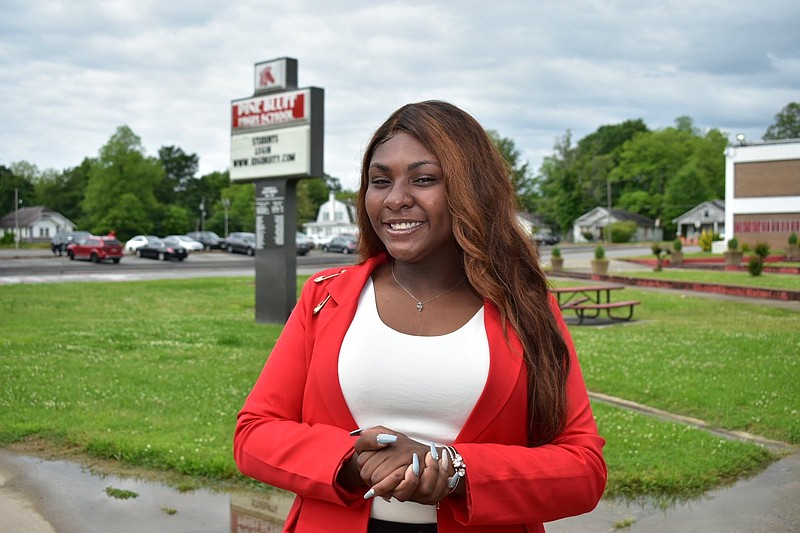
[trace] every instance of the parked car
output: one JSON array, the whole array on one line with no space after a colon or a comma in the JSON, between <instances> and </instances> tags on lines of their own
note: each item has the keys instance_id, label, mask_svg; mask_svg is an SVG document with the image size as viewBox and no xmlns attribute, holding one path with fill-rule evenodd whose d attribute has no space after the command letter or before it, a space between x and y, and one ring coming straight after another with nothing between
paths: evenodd
<instances>
[{"instance_id":1,"label":"parked car","mask_svg":"<svg viewBox=\"0 0 800 533\"><path fill-rule=\"evenodd\" d=\"M182 246L176 239L169 237L162 239L157 238L140 247L135 251L140 258L149 258L167 261L165 260L176 259L182 262L188 255L188 250Z\"/></svg>"},{"instance_id":2,"label":"parked car","mask_svg":"<svg viewBox=\"0 0 800 533\"><path fill-rule=\"evenodd\" d=\"M313 241L306 235L300 232L296 232L296 251L297 255L303 256L307 254L314 246Z\"/></svg>"},{"instance_id":3,"label":"parked car","mask_svg":"<svg viewBox=\"0 0 800 533\"><path fill-rule=\"evenodd\" d=\"M194 231L186 234L187 236L200 242L203 244L206 250L217 249L225 249L225 240L220 237L219 235L212 231Z\"/></svg>"},{"instance_id":4,"label":"parked car","mask_svg":"<svg viewBox=\"0 0 800 533\"><path fill-rule=\"evenodd\" d=\"M138 248L147 244L151 241L158 240L158 237L154 235L137 235L127 241L124 247L124 251L131 254L135 253Z\"/></svg>"},{"instance_id":5,"label":"parked car","mask_svg":"<svg viewBox=\"0 0 800 533\"><path fill-rule=\"evenodd\" d=\"M97 236L91 235L68 245L66 252L70 260L81 259L86 259L96 263L109 260L116 264L119 262L123 255L123 250L121 242L114 235L104 236Z\"/></svg>"},{"instance_id":6,"label":"parked car","mask_svg":"<svg viewBox=\"0 0 800 533\"><path fill-rule=\"evenodd\" d=\"M556 244L561 240L557 234L540 232L533 235L535 242L540 245L544 244L549 245L554 245Z\"/></svg>"},{"instance_id":7,"label":"parked car","mask_svg":"<svg viewBox=\"0 0 800 533\"><path fill-rule=\"evenodd\" d=\"M203 243L186 235L170 235L165 238L168 239L174 239L178 241L180 245L187 249L190 253L194 251L200 251L204 249Z\"/></svg>"},{"instance_id":8,"label":"parked car","mask_svg":"<svg viewBox=\"0 0 800 533\"><path fill-rule=\"evenodd\" d=\"M326 245L330 241L332 237L328 236L312 235L310 237L314 243L316 248L323 249L324 245Z\"/></svg>"},{"instance_id":9,"label":"parked car","mask_svg":"<svg viewBox=\"0 0 800 533\"><path fill-rule=\"evenodd\" d=\"M334 237L329 243L323 245L323 250L329 252L336 252L346 254L354 254L357 250L357 243L354 237L345 236Z\"/></svg>"},{"instance_id":10,"label":"parked car","mask_svg":"<svg viewBox=\"0 0 800 533\"><path fill-rule=\"evenodd\" d=\"M62 255L66 250L68 245L74 242L77 242L83 239L90 237L92 234L86 231L59 231L51 240L51 251L56 255Z\"/></svg>"},{"instance_id":11,"label":"parked car","mask_svg":"<svg viewBox=\"0 0 800 533\"><path fill-rule=\"evenodd\" d=\"M255 237L255 233L247 232L232 232L225 241L225 245L228 252L233 253L244 253L251 256L255 254L256 241Z\"/></svg>"}]
</instances>

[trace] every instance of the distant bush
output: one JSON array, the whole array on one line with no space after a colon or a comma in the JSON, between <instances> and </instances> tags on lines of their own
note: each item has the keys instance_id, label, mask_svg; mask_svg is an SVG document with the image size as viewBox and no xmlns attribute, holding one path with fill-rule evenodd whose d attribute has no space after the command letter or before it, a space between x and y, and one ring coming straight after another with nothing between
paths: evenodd
<instances>
[{"instance_id":1,"label":"distant bush","mask_svg":"<svg viewBox=\"0 0 800 533\"><path fill-rule=\"evenodd\" d=\"M588 241L592 241L594 240L594 236L591 232L587 231L583 231L582 234L583 238Z\"/></svg>"},{"instance_id":2,"label":"distant bush","mask_svg":"<svg viewBox=\"0 0 800 533\"><path fill-rule=\"evenodd\" d=\"M763 270L764 263L758 255L752 255L749 260L747 267L749 273L753 276L760 276Z\"/></svg>"},{"instance_id":3,"label":"distant bush","mask_svg":"<svg viewBox=\"0 0 800 533\"><path fill-rule=\"evenodd\" d=\"M754 252L762 261L766 259L769 254L770 248L769 244L761 242L755 244Z\"/></svg>"},{"instance_id":4,"label":"distant bush","mask_svg":"<svg viewBox=\"0 0 800 533\"><path fill-rule=\"evenodd\" d=\"M615 243L621 243L630 242L632 237L636 234L637 227L636 223L632 221L624 221L622 222L617 222L610 225L611 237L611 241Z\"/></svg>"},{"instance_id":5,"label":"distant bush","mask_svg":"<svg viewBox=\"0 0 800 533\"><path fill-rule=\"evenodd\" d=\"M703 230L698 241L698 242L703 252L710 252L712 249L712 243L714 240L714 235L711 231L707 230Z\"/></svg>"},{"instance_id":6,"label":"distant bush","mask_svg":"<svg viewBox=\"0 0 800 533\"><path fill-rule=\"evenodd\" d=\"M748 272L753 276L760 276L764 267L764 262L769 253L770 246L766 243L758 242L754 247L754 255L751 256L748 265Z\"/></svg>"}]
</instances>

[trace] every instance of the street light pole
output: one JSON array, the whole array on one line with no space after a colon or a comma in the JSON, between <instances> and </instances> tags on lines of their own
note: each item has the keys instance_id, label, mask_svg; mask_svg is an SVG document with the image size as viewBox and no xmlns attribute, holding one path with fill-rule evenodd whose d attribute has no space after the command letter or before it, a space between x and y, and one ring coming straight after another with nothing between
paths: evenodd
<instances>
[{"instance_id":1,"label":"street light pole","mask_svg":"<svg viewBox=\"0 0 800 533\"><path fill-rule=\"evenodd\" d=\"M201 218L200 231L205 231L205 214L206 216L204 198L201 198L201 201L199 205L199 208L201 212Z\"/></svg>"},{"instance_id":2,"label":"street light pole","mask_svg":"<svg viewBox=\"0 0 800 533\"><path fill-rule=\"evenodd\" d=\"M224 209L224 235L226 239L228 236L228 216L230 204L231 203L229 198L223 198L222 202Z\"/></svg>"}]
</instances>

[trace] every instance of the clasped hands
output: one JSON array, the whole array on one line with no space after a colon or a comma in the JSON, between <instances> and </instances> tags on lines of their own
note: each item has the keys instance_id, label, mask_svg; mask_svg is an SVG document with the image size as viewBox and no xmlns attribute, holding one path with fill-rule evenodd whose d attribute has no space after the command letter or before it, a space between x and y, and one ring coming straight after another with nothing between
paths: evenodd
<instances>
[{"instance_id":1,"label":"clasped hands","mask_svg":"<svg viewBox=\"0 0 800 533\"><path fill-rule=\"evenodd\" d=\"M423 504L436 505L452 491L448 483L452 475L453 468L445 450L439 450L432 444L427 445L411 439L405 435L380 426L367 429L357 430L351 434L360 436L354 445L355 453L346 468L357 469L359 479L370 488L364 495L364 498L381 497L387 500L394 498L400 501L412 501ZM459 485L463 492L463 484Z\"/></svg>"}]
</instances>

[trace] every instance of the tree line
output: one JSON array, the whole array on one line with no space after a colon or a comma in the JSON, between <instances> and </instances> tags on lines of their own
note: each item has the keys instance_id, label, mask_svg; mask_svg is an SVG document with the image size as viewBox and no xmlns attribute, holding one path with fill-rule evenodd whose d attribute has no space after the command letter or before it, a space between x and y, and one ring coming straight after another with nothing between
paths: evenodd
<instances>
[{"instance_id":1,"label":"tree line","mask_svg":"<svg viewBox=\"0 0 800 533\"><path fill-rule=\"evenodd\" d=\"M653 131L640 119L627 121L613 125L604 125L575 143L569 130L555 142L552 155L545 157L537 175L521 180L524 184L518 191L523 205L561 233L569 232L575 219L597 206L618 208L659 221L667 239L674 237L677 228L673 220L704 201L725 199L725 149L729 144L728 135L716 128L703 131L696 127L691 117L681 116L676 119L674 125ZM791 102L775 115L775 122L767 128L762 140L800 139L800 104Z\"/></svg>"},{"instance_id":2,"label":"tree line","mask_svg":"<svg viewBox=\"0 0 800 533\"><path fill-rule=\"evenodd\" d=\"M517 192L521 209L536 215L558 233L568 233L574 220L595 207L608 205L660 221L667 237L675 233L673 219L704 201L724 198L724 148L730 144L726 134L717 129L699 130L690 117L682 116L672 126L653 131L640 119L600 127L575 143L569 130L555 141L552 154L546 157L535 175L521 156L515 142L491 130L487 131L509 165L509 176ZM181 234L202 228L224 234L226 214L228 231L253 231L255 224L254 185L231 183L227 170L197 177L199 157L174 146L161 146L157 156L148 156L140 138L127 126L120 126L94 158L85 158L78 166L60 171L52 169L41 171L33 164L23 161L0 166L0 215L14 210L15 189L24 206L40 205L59 212L81 228L99 235L114 231L123 240L137 234ZM355 191L344 190L338 178L327 176L300 180L297 189L298 223L315 220L319 206L327 200L331 189L342 200L354 199ZM800 104L792 102L782 109L763 135L764 140L800 138Z\"/></svg>"},{"instance_id":3,"label":"tree line","mask_svg":"<svg viewBox=\"0 0 800 533\"><path fill-rule=\"evenodd\" d=\"M13 163L8 167L0 165L0 205L13 207L15 188L24 206L44 206L60 213L81 229L97 234L105 234L113 231L123 240L138 234L180 234L203 229L223 235L227 224L228 231L252 231L255 226L254 185L231 183L227 170L197 177L199 157L174 146L161 146L157 156L147 156L141 140L128 126L120 126L94 158L84 158L80 165L60 172L50 169L40 172L36 166L24 161ZM325 177L303 180L298 185L298 221L314 220L320 205L327 200L329 190L342 191L337 178Z\"/></svg>"}]
</instances>

